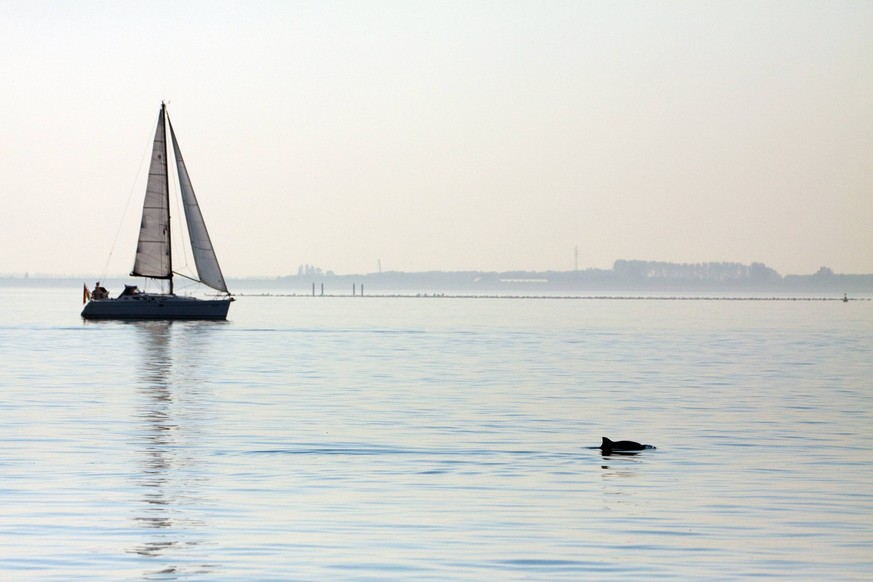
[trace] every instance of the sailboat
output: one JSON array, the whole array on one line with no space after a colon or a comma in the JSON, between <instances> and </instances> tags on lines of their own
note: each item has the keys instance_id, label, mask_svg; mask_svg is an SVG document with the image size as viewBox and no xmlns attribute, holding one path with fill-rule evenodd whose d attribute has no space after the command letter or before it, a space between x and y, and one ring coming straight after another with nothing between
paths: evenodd
<instances>
[{"instance_id":1,"label":"sailboat","mask_svg":"<svg viewBox=\"0 0 873 582\"><path fill-rule=\"evenodd\" d=\"M81 316L86 319L197 319L226 320L230 303L234 300L227 288L166 109L166 103L162 103L153 144L149 173L132 276L141 277L167 282L169 291L156 293L141 291L136 285L127 285L119 296L110 299L106 290L98 285L92 294L85 288L85 303ZM196 268L196 277L186 277L209 287L224 295L211 299L205 299L174 294L174 276L178 275L173 269L170 221L170 197L167 133L171 137L190 244Z\"/></svg>"}]
</instances>

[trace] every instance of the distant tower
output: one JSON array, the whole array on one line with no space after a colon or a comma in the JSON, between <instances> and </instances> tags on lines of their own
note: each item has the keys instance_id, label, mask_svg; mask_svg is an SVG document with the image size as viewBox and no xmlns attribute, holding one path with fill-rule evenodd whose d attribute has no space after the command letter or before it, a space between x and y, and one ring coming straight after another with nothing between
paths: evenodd
<instances>
[{"instance_id":1,"label":"distant tower","mask_svg":"<svg viewBox=\"0 0 873 582\"><path fill-rule=\"evenodd\" d=\"M574 247L574 270L578 272L578 258L579 252L578 245Z\"/></svg>"}]
</instances>

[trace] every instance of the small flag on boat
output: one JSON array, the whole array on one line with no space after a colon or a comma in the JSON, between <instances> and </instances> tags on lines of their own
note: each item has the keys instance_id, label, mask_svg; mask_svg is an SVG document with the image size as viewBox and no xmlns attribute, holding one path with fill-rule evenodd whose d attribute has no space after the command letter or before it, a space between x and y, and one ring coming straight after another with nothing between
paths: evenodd
<instances>
[{"instance_id":1,"label":"small flag on boat","mask_svg":"<svg viewBox=\"0 0 873 582\"><path fill-rule=\"evenodd\" d=\"M84 304L90 299L91 295L88 289L86 284L83 284L83 304Z\"/></svg>"}]
</instances>

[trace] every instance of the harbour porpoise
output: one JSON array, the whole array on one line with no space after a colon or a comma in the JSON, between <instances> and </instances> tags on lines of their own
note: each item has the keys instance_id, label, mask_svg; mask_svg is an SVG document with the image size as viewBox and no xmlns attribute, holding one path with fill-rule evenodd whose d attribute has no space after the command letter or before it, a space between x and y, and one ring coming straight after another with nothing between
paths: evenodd
<instances>
[{"instance_id":1,"label":"harbour porpoise","mask_svg":"<svg viewBox=\"0 0 873 582\"><path fill-rule=\"evenodd\" d=\"M613 453L622 454L634 454L643 450L652 450L657 448L651 445L637 443L639 442L625 440L619 441L613 441L606 437L602 437L602 443L599 448L603 454L609 454Z\"/></svg>"}]
</instances>

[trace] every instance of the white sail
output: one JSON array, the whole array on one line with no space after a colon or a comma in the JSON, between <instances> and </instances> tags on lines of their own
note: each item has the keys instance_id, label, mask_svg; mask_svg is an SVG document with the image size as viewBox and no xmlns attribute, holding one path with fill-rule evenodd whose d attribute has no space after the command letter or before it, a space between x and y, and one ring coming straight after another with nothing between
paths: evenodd
<instances>
[{"instance_id":1,"label":"white sail","mask_svg":"<svg viewBox=\"0 0 873 582\"><path fill-rule=\"evenodd\" d=\"M165 112L163 106L159 116L154 140L145 199L143 209L139 236L132 275L155 278L170 278L172 273L170 242L166 148L166 141L164 120Z\"/></svg>"},{"instance_id":2,"label":"white sail","mask_svg":"<svg viewBox=\"0 0 873 582\"><path fill-rule=\"evenodd\" d=\"M220 268L200 209L171 123L168 118L178 172L181 194L192 251L199 280L213 289L227 293L228 290Z\"/></svg>"}]
</instances>

